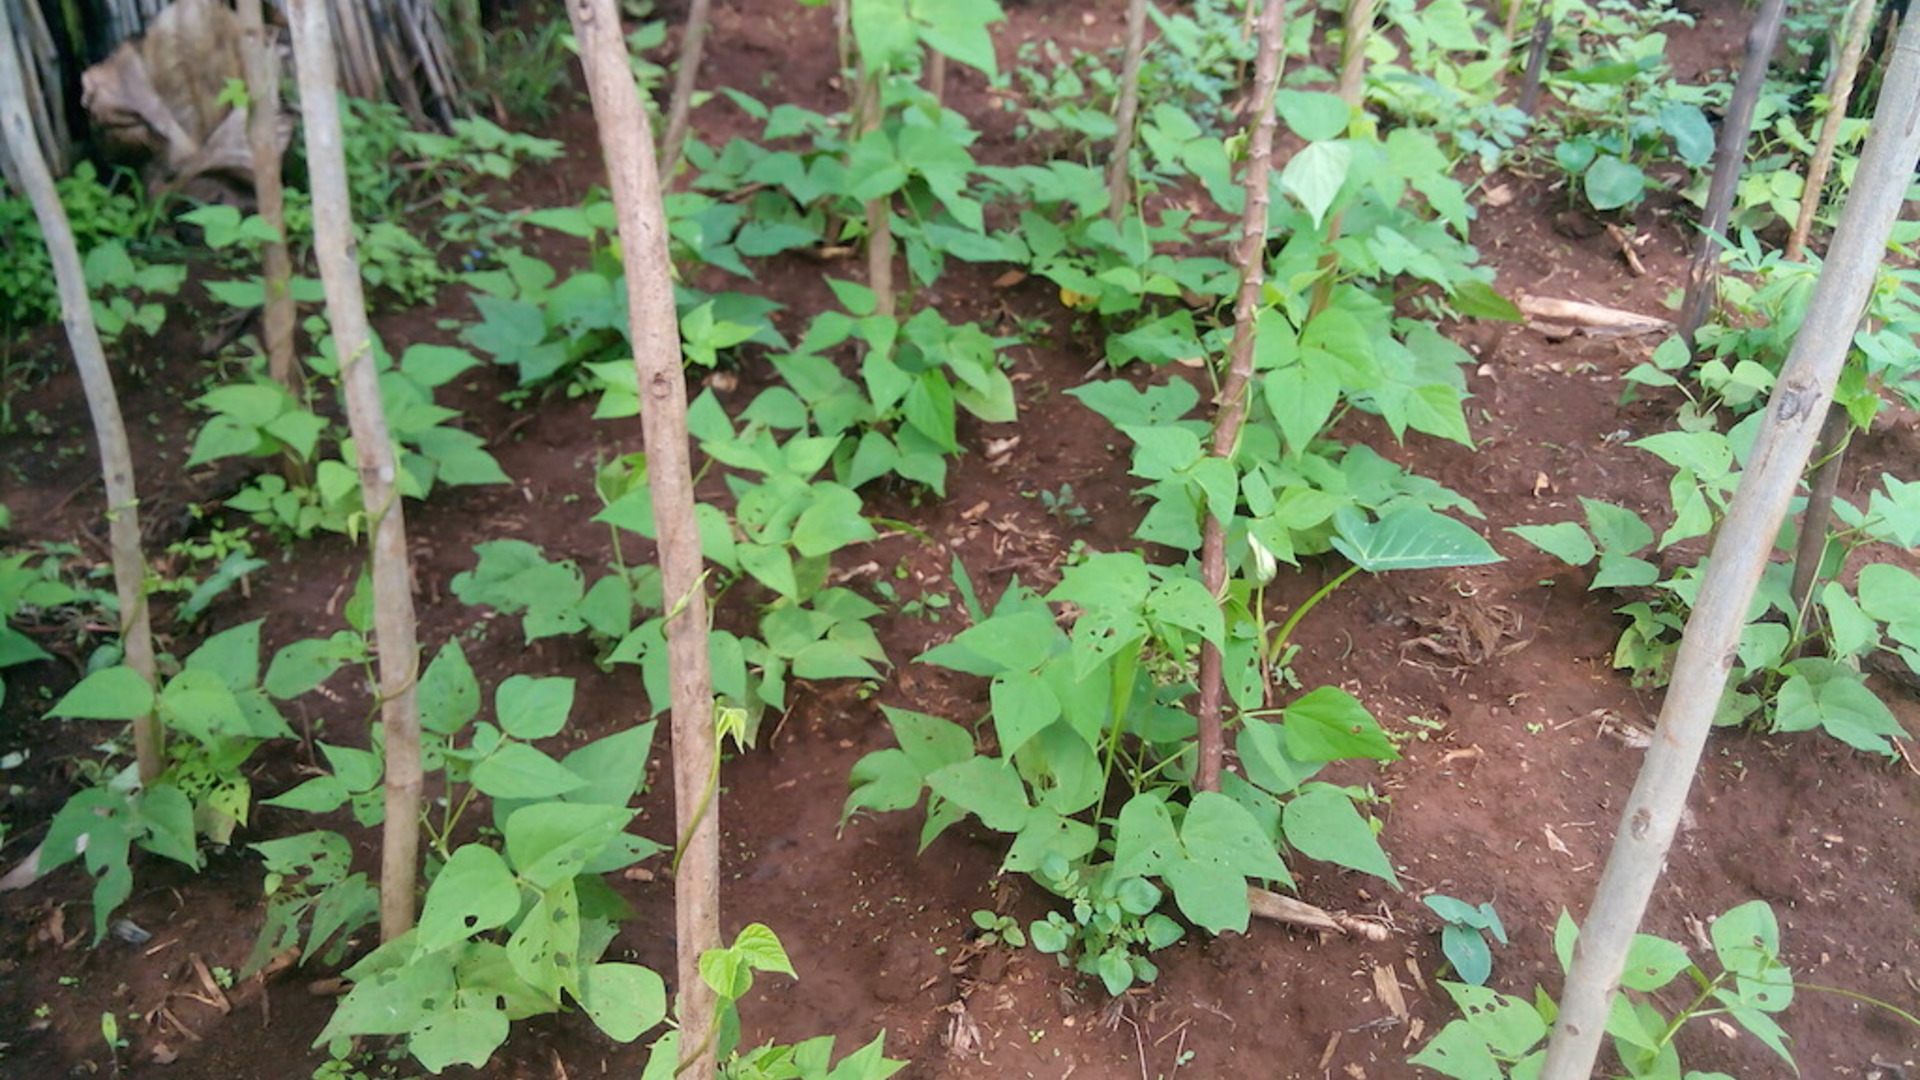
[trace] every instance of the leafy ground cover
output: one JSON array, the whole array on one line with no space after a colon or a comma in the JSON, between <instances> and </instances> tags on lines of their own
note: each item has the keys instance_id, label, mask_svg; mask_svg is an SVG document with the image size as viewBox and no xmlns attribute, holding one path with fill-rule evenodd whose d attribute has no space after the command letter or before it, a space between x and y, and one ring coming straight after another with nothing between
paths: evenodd
<instances>
[{"instance_id":1,"label":"leafy ground cover","mask_svg":"<svg viewBox=\"0 0 1920 1080\"><path fill-rule=\"evenodd\" d=\"M901 241L918 308L941 313L901 330L923 352L964 361L915 369L888 417L848 416L848 429L892 432L891 445L832 464L844 486L805 485L808 508L760 522L732 553L745 593L813 603L805 631L745 603L723 608L760 746L725 763L728 927L776 926L801 979L762 975L743 1007L751 1037L796 1040L831 1031L852 1047L879 1033L917 1076L1415 1075L1407 1061L1456 1011L1442 985L1466 912L1498 911L1487 986L1522 997L1557 982L1558 913L1588 896L1659 695L1612 665L1621 623L1592 577L1503 530L1582 520L1583 498L1669 519L1669 472L1631 442L1670 430L1684 399L1654 386L1619 404L1653 342L1470 319L1445 324L1466 355L1464 421L1477 452L1376 407L1342 411L1334 435L1471 500L1504 563L1353 577L1293 628L1292 678L1352 696L1381 724L1395 760L1335 764L1325 776L1362 793L1390 865L1369 875L1306 859L1287 867L1304 899L1378 920L1385 941L1334 938L1262 925L1153 952L1158 978L1120 994L1140 969L1081 980L1005 932L1058 924L1059 903L1019 875L999 876L1007 829L986 803L920 850L924 824L911 813L841 819L848 778L864 758L893 750L901 713L969 721L1007 702L979 665L950 647L1008 589L1053 590L1078 550L1128 552L1149 510L1130 471L1166 480L1083 389L1112 344L1092 315L1132 317L1129 348L1179 349L1174 322L1110 272L1125 256L1018 279L990 256L931 269L914 256L965 234L966 203L940 173L945 144L903 121L887 137L923 148L884 196L914 209ZM638 445L637 424L587 379L577 395L536 385L614 330L591 210L542 234L530 252L562 276L519 262L467 289L422 289L422 264L398 243L392 290L437 303L387 314L377 325L391 353L464 343L501 361L426 379L425 402L457 412L463 454L483 448L510 484L441 487L412 520L426 642L456 643L487 697L514 675L572 679L572 724L545 749L568 761L635 722L650 673L617 663L647 598L633 539L592 520L632 487L614 463ZM112 930L96 949L89 885L69 874L0 900L8 1071L285 1077L330 1067L314 1043L335 1010L327 967L243 974L264 920L260 862L237 847L210 851L203 872L148 858L117 917L152 936ZM1719 733L1649 929L1690 947L1704 966L1718 950L1706 920L1758 898L1772 904L1797 978L1911 1004L1919 965L1914 773L1821 736ZM358 569L357 551L322 526L285 561L268 535L242 553L203 519L254 481L232 463L186 469L201 419L200 327L170 316L153 342L126 334L127 408L157 475L143 481L158 538L269 561L203 607L277 645L346 623ZM1501 287L1657 313L1685 272L1686 211L1660 190L1603 221L1557 182L1563 163L1485 177L1468 235ZM754 312L724 298L752 257L752 294L775 302L765 332L819 352L872 326L854 258L776 253L822 229L805 215L734 231L733 203L696 189L685 207L702 226L677 237L709 263L689 283L716 298L682 333L716 353L743 343ZM69 542L86 565L84 417L65 379L9 396L23 421L4 438L13 536ZM820 114L844 107L829 20L723 5L710 46L707 82ZM92 729L71 721L53 747L37 714L74 684L85 655L7 671L8 826L28 836L78 785ZM1782 1020L1802 1069L1863 1076L1911 1058L1910 1036L1888 1015L1843 998L1804 993ZM341 767L365 705L346 689L284 702L286 725L309 739L246 760L252 791L284 796ZM542 1016L519 1028L483 1076L638 1074L638 1057L579 1016ZM567 148L558 161L523 164L492 205L586 207L600 174L590 118L565 102L543 132ZM1032 116L1006 109L1008 85L956 67L947 102L980 132L971 155L1031 190ZM1121 34L1118 5L1016 8L996 31L1003 58L1108 49ZM606 943L603 961L671 970L664 860L639 853L611 882L638 915ZM1734 59L1743 15L1708 5L1666 54L1683 83ZM707 477L703 499L791 492L798 445L781 439ZM752 360L702 379L729 416L787 385L818 415L836 384L793 379ZM1856 442L1848 499L1866 506L1882 467L1912 457L1916 422L1902 411L1882 417ZM1755 1076L1783 1067L1766 1047L1701 1023L1680 1037L1689 1066ZM275 839L352 821L347 801L285 798L253 808L248 835ZM761 137L774 116L716 97L695 128L710 147ZM1301 609L1347 566L1310 558L1266 587L1274 611ZM817 162L722 159L708 170L756 170L796 195ZM1178 365L1121 372L1142 395L1188 384ZM972 342L1004 336L1006 368L962 370ZM636 830L665 840L668 806L651 781ZM545 608L552 596L604 597L614 577L635 604ZM1604 223L1625 220L1643 237L1636 277ZM1911 731L1914 702L1888 675L1874 684ZM476 770L439 792L460 806L461 784L531 795ZM1043 139L1070 140L1086 118L1058 108ZM278 419L224 399L235 426ZM1187 148L1231 119L1195 115ZM1176 186L1154 196L1173 210L1202 196ZM838 508L860 486L869 529ZM405 1058L359 1065L371 1076L413 1070ZM1419 899L1435 893L1465 902L1451 917ZM172 648L190 654L202 636L182 628ZM906 663L938 645L949 663ZM695 435L725 442L711 415Z\"/></svg>"}]
</instances>

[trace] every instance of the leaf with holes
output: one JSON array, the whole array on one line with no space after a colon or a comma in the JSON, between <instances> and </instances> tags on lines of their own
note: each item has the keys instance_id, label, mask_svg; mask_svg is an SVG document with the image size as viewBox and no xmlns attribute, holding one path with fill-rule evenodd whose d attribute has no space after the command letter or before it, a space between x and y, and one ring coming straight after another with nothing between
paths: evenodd
<instances>
[{"instance_id":1,"label":"leaf with holes","mask_svg":"<svg viewBox=\"0 0 1920 1080\"><path fill-rule=\"evenodd\" d=\"M521 897L515 878L500 855L484 845L468 844L457 849L431 885L422 909L415 945L417 956L441 950L507 923L520 913Z\"/></svg>"}]
</instances>

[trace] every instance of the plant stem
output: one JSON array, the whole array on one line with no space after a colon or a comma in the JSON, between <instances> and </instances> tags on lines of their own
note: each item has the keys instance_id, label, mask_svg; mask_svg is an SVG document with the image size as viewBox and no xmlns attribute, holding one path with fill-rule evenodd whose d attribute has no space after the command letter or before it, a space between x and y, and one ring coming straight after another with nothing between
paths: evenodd
<instances>
[{"instance_id":1,"label":"plant stem","mask_svg":"<svg viewBox=\"0 0 1920 1080\"><path fill-rule=\"evenodd\" d=\"M1231 461L1246 414L1248 390L1252 378L1254 339L1265 278L1265 244L1268 225L1272 147L1276 123L1274 100L1283 49L1285 0L1265 0L1259 15L1255 82L1250 115L1253 126L1243 181L1246 203L1237 253L1241 274L1228 372L1220 396L1211 445L1211 456ZM1219 646L1211 641L1201 643L1200 699L1197 720L1198 759L1195 776L1195 790L1217 792L1224 755L1223 712L1223 657ZM1226 576L1225 533L1234 508L1224 507L1207 513L1202 545L1202 576L1205 587L1216 600L1224 599Z\"/></svg>"},{"instance_id":2,"label":"plant stem","mask_svg":"<svg viewBox=\"0 0 1920 1080\"><path fill-rule=\"evenodd\" d=\"M1299 622L1321 602L1361 570L1358 565L1352 565L1325 584L1294 610L1282 625L1273 643L1273 652L1275 656L1284 650Z\"/></svg>"}]
</instances>

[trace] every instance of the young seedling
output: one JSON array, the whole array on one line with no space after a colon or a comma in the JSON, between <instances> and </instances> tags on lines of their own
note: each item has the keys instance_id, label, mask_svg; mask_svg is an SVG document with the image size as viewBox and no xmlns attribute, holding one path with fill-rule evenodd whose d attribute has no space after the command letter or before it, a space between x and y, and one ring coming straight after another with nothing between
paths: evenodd
<instances>
[{"instance_id":1,"label":"young seedling","mask_svg":"<svg viewBox=\"0 0 1920 1080\"><path fill-rule=\"evenodd\" d=\"M1489 934L1503 946L1508 942L1504 928L1491 902L1475 906L1444 894L1434 894L1424 898L1424 903L1444 921L1441 939L1443 952L1460 981L1476 986L1484 985L1491 972L1492 960L1485 936Z\"/></svg>"}]
</instances>

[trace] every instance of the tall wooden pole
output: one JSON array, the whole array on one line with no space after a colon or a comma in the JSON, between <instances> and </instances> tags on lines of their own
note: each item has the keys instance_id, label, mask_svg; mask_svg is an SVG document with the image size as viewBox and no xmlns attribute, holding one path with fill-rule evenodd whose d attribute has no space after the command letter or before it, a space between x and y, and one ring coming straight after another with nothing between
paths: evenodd
<instances>
[{"instance_id":1,"label":"tall wooden pole","mask_svg":"<svg viewBox=\"0 0 1920 1080\"><path fill-rule=\"evenodd\" d=\"M239 0L237 8L244 38L243 55L248 93L248 137L253 165L257 212L275 234L262 248L264 307L262 336L272 379L292 389L296 380L293 345L297 309L291 294L291 258L285 234L284 195L281 179L282 157L279 138L280 104L278 63L272 39L264 23L261 0Z\"/></svg>"},{"instance_id":2,"label":"tall wooden pole","mask_svg":"<svg viewBox=\"0 0 1920 1080\"><path fill-rule=\"evenodd\" d=\"M18 30L5 4L0 5L0 139L32 204L53 264L64 326L81 379L95 431L107 501L109 540L125 662L151 685L155 683L155 664L145 586L146 565L141 552L141 533L132 456L110 372L91 307L80 254L27 107L28 97L16 47ZM138 773L143 785L156 779L164 766L164 733L156 712L132 722Z\"/></svg>"},{"instance_id":3,"label":"tall wooden pole","mask_svg":"<svg viewBox=\"0 0 1920 1080\"><path fill-rule=\"evenodd\" d=\"M1900 29L1870 135L1819 282L1764 415L1753 452L1710 553L1697 602L1687 623L1655 734L1628 802L1594 901L1580 933L1540 1080L1588 1080L1625 961L1681 818L1692 780L1726 685L1750 603L1832 401L1836 384L1873 286L1920 152L1920 19Z\"/></svg>"},{"instance_id":4,"label":"tall wooden pole","mask_svg":"<svg viewBox=\"0 0 1920 1080\"><path fill-rule=\"evenodd\" d=\"M1747 38L1746 51L1721 127L1713 163L1713 173L1700 225L1701 232L1690 267L1686 292L1677 321L1678 331L1691 349L1696 335L1716 297L1722 244L1751 134L1755 107L1762 90L1784 15L1786 0L1763 0Z\"/></svg>"},{"instance_id":5,"label":"tall wooden pole","mask_svg":"<svg viewBox=\"0 0 1920 1080\"><path fill-rule=\"evenodd\" d=\"M1253 367L1254 333L1264 285L1265 245L1269 218L1272 147L1277 120L1274 100L1282 53L1285 0L1265 0L1257 21L1258 46L1251 114L1253 125L1243 183L1246 198L1237 253L1242 278L1235 311L1236 322L1210 450L1214 457L1232 459L1245 417ZM1217 792L1224 751L1224 679L1222 651L1210 641L1202 644L1195 789ZM1226 583L1225 522L1209 511L1204 524L1202 555L1203 583L1214 598L1224 598Z\"/></svg>"},{"instance_id":6,"label":"tall wooden pole","mask_svg":"<svg viewBox=\"0 0 1920 1080\"><path fill-rule=\"evenodd\" d=\"M398 467L381 400L352 221L339 108L338 77L324 0L290 0L290 26L295 54L313 208L316 251L355 451L364 508L371 527L374 623L386 773L380 892L382 940L392 941L414 925L422 785L420 727L417 700L418 646L404 518L397 481Z\"/></svg>"},{"instance_id":7,"label":"tall wooden pole","mask_svg":"<svg viewBox=\"0 0 1920 1080\"><path fill-rule=\"evenodd\" d=\"M1127 15L1127 34L1116 115L1116 137L1107 171L1108 219L1118 228L1131 201L1131 156L1138 116L1139 94L1139 76L1144 50L1147 0L1130 0Z\"/></svg>"},{"instance_id":8,"label":"tall wooden pole","mask_svg":"<svg viewBox=\"0 0 1920 1080\"><path fill-rule=\"evenodd\" d=\"M719 794L711 788L718 751L711 685L707 603L694 499L684 371L672 285L665 216L649 121L631 76L614 0L569 0L567 9L577 37L615 203L625 262L630 322L642 404L641 419L656 520L663 591L670 609L665 630L672 683L671 719L677 830L680 840L675 879L680 1066L676 1076L705 1080L715 1075L714 1029L717 1000L698 970L699 955L719 946Z\"/></svg>"}]
</instances>

